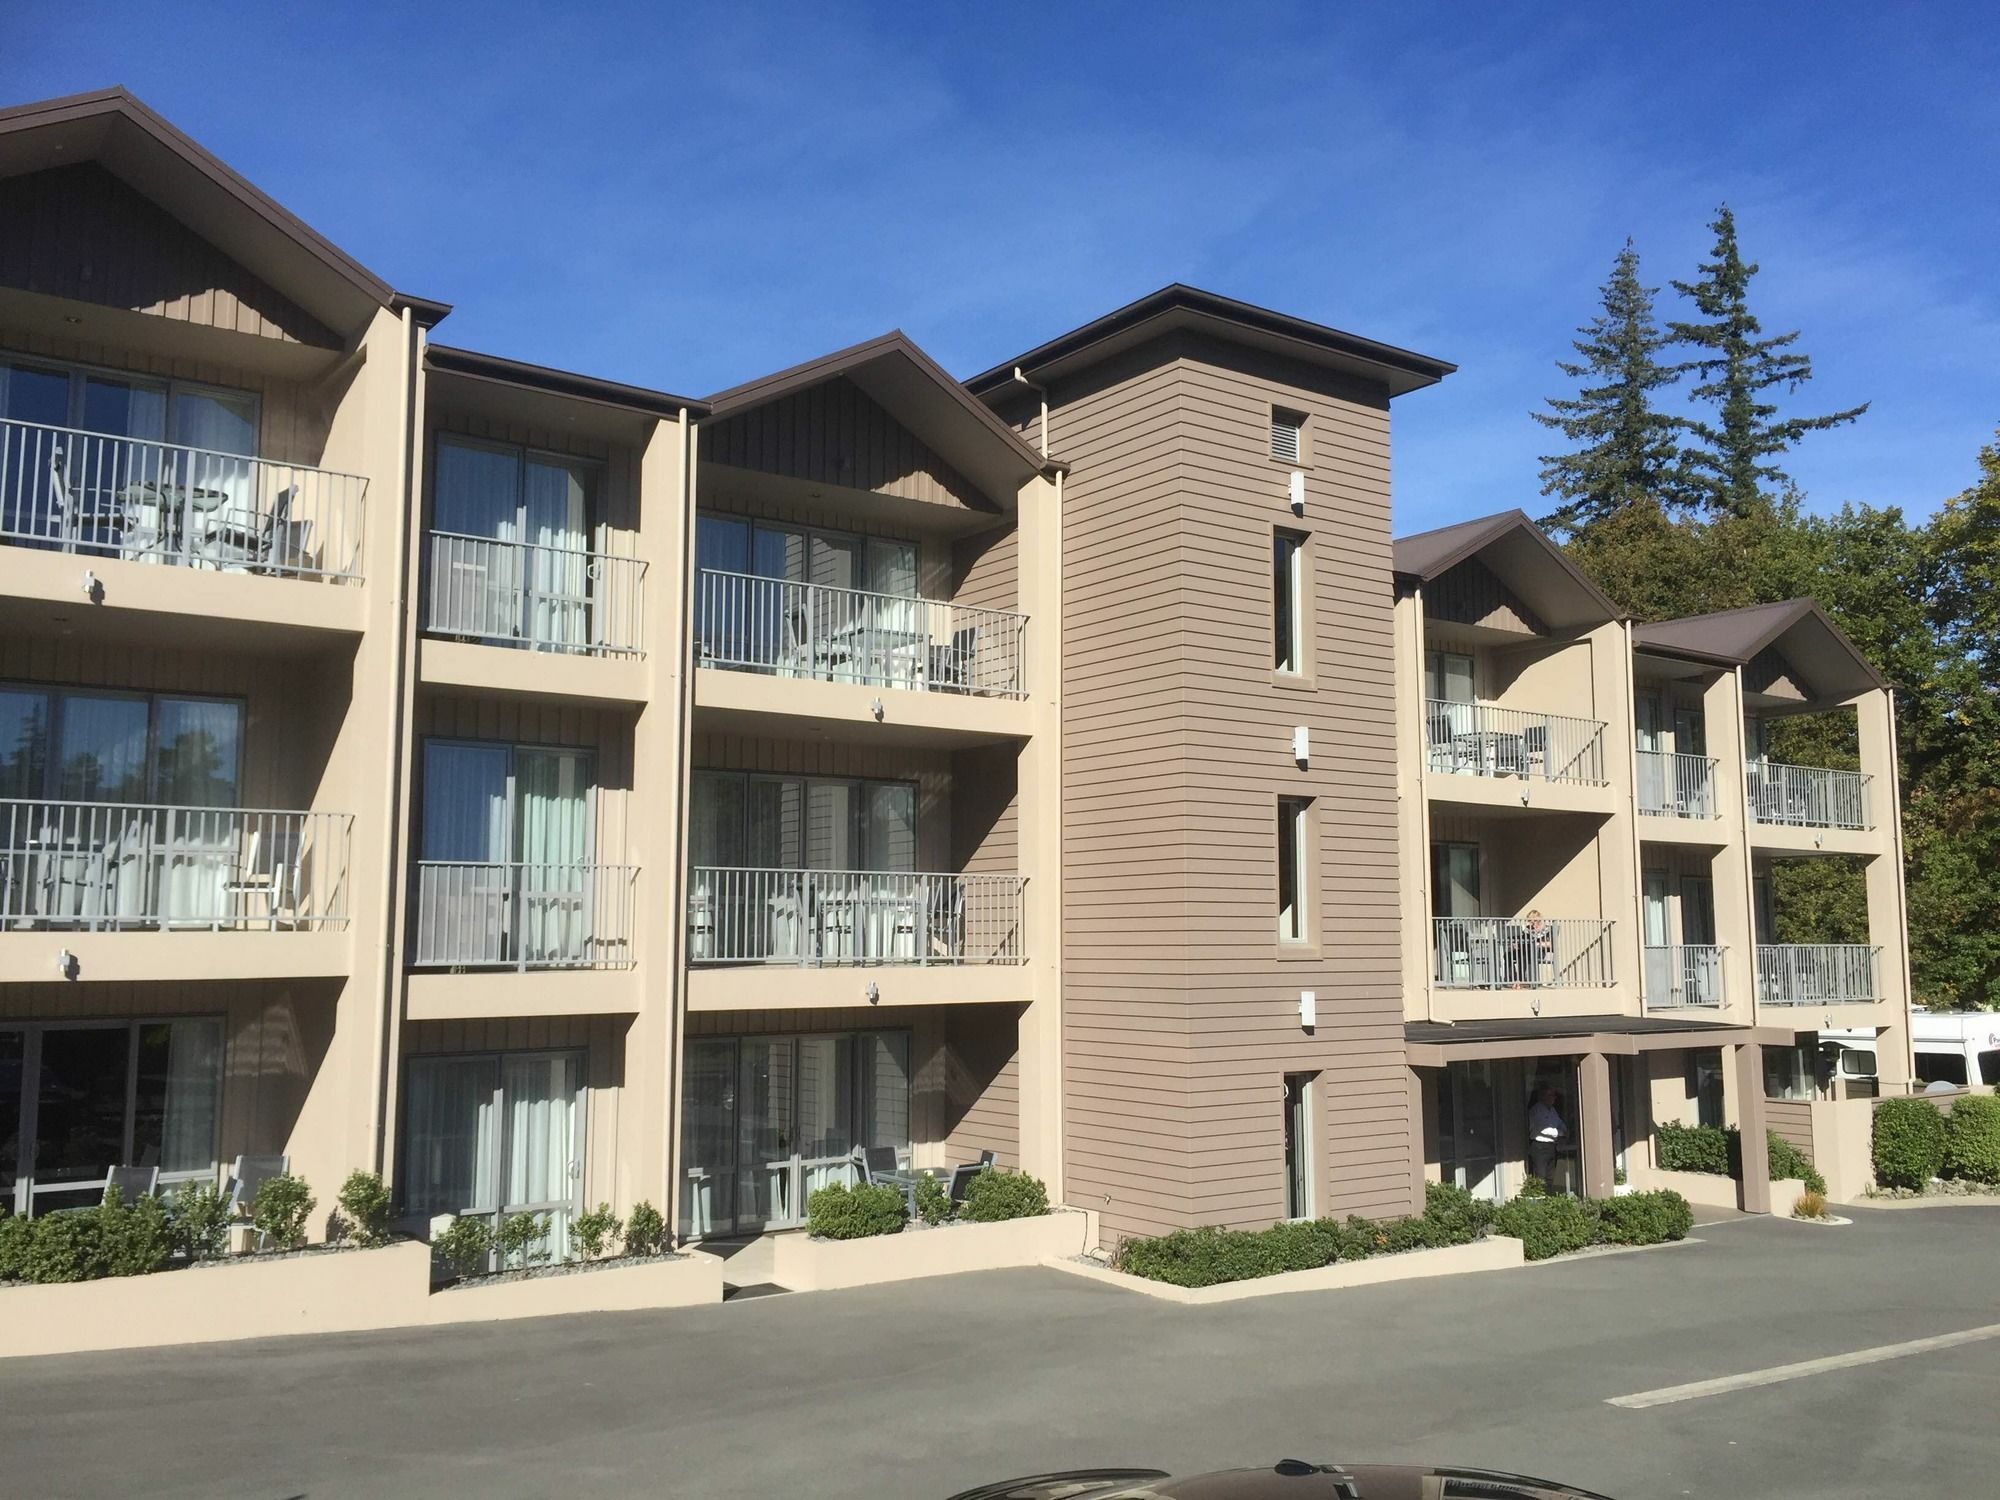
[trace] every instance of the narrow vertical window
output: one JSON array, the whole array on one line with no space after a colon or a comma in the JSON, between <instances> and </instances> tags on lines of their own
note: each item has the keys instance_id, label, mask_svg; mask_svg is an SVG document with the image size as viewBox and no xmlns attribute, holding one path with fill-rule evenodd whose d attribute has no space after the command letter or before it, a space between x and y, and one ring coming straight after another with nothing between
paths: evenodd
<instances>
[{"instance_id":1,"label":"narrow vertical window","mask_svg":"<svg viewBox=\"0 0 2000 1500\"><path fill-rule=\"evenodd\" d=\"M1272 561L1274 665L1278 673L1297 674L1304 673L1305 600L1304 574L1306 537L1299 533L1278 529L1274 534Z\"/></svg>"},{"instance_id":2,"label":"narrow vertical window","mask_svg":"<svg viewBox=\"0 0 2000 1500\"><path fill-rule=\"evenodd\" d=\"M1308 934L1307 897L1310 878L1308 836L1310 800L1297 798L1279 798L1277 813L1278 901L1278 936L1283 942L1305 942Z\"/></svg>"},{"instance_id":3,"label":"narrow vertical window","mask_svg":"<svg viewBox=\"0 0 2000 1500\"><path fill-rule=\"evenodd\" d=\"M1272 458L1287 463L1297 464L1302 461L1303 447L1302 435L1305 419L1304 414L1273 406L1270 418L1270 453Z\"/></svg>"},{"instance_id":4,"label":"narrow vertical window","mask_svg":"<svg viewBox=\"0 0 2000 1500\"><path fill-rule=\"evenodd\" d=\"M1313 1091L1316 1075L1309 1073L1285 1074L1284 1088L1285 1217L1295 1221L1314 1217Z\"/></svg>"}]
</instances>

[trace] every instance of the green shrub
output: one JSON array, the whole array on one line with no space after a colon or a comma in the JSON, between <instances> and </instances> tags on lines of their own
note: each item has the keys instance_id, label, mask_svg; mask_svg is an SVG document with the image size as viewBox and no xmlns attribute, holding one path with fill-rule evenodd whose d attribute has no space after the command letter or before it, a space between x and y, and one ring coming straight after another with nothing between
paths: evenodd
<instances>
[{"instance_id":1,"label":"green shrub","mask_svg":"<svg viewBox=\"0 0 2000 1500\"><path fill-rule=\"evenodd\" d=\"M75 1282L98 1278L107 1273L102 1216L95 1210L50 1213L31 1221L30 1233L22 1260L23 1279L40 1284Z\"/></svg>"},{"instance_id":2,"label":"green shrub","mask_svg":"<svg viewBox=\"0 0 2000 1500\"><path fill-rule=\"evenodd\" d=\"M221 1257L227 1250L230 1219L229 1203L212 1182L197 1182L178 1186L167 1203L168 1225L174 1253L192 1262L204 1262Z\"/></svg>"},{"instance_id":3,"label":"green shrub","mask_svg":"<svg viewBox=\"0 0 2000 1500\"><path fill-rule=\"evenodd\" d=\"M1115 1263L1118 1269L1142 1277L1185 1287L1199 1287L1258 1278L1284 1271L1274 1252L1280 1243L1267 1239L1267 1233L1207 1227L1175 1231L1155 1238L1127 1240L1120 1245Z\"/></svg>"},{"instance_id":4,"label":"green shrub","mask_svg":"<svg viewBox=\"0 0 2000 1500\"><path fill-rule=\"evenodd\" d=\"M149 1274L164 1265L173 1250L172 1235L166 1207L156 1195L143 1195L130 1207L125 1206L117 1188L107 1188L103 1200L95 1213L98 1218L102 1267L101 1276L128 1276Z\"/></svg>"},{"instance_id":5,"label":"green shrub","mask_svg":"<svg viewBox=\"0 0 2000 1500\"><path fill-rule=\"evenodd\" d=\"M1878 1103L1873 1117L1872 1158L1875 1180L1881 1187L1920 1190L1943 1171L1946 1149L1944 1120L1933 1102L1916 1098L1893 1098Z\"/></svg>"},{"instance_id":6,"label":"green shrub","mask_svg":"<svg viewBox=\"0 0 2000 1500\"><path fill-rule=\"evenodd\" d=\"M915 1205L918 1214L926 1224L936 1226L951 1216L952 1208L946 1186L936 1177L925 1176L917 1178L914 1190Z\"/></svg>"},{"instance_id":7,"label":"green shrub","mask_svg":"<svg viewBox=\"0 0 2000 1500\"><path fill-rule=\"evenodd\" d=\"M1614 1197L1597 1205L1602 1228L1601 1237L1605 1242L1624 1245L1645 1245L1684 1239L1693 1226L1692 1210L1683 1196L1670 1189Z\"/></svg>"},{"instance_id":8,"label":"green shrub","mask_svg":"<svg viewBox=\"0 0 2000 1500\"><path fill-rule=\"evenodd\" d=\"M1719 1127L1700 1125L1689 1126L1665 1122L1655 1126L1655 1155L1659 1169L1725 1175L1731 1174L1734 1155L1730 1132Z\"/></svg>"},{"instance_id":9,"label":"green shrub","mask_svg":"<svg viewBox=\"0 0 2000 1500\"><path fill-rule=\"evenodd\" d=\"M2000 1097L1969 1095L1956 1101L1951 1114L1945 1118L1945 1172L1952 1177L1987 1184L2000 1184Z\"/></svg>"},{"instance_id":10,"label":"green shrub","mask_svg":"<svg viewBox=\"0 0 2000 1500\"><path fill-rule=\"evenodd\" d=\"M547 1242L550 1225L546 1215L524 1212L509 1215L502 1219L494 1243L500 1254L503 1268L522 1268L547 1258L549 1248Z\"/></svg>"},{"instance_id":11,"label":"green shrub","mask_svg":"<svg viewBox=\"0 0 2000 1500\"><path fill-rule=\"evenodd\" d=\"M1516 1198L1533 1199L1551 1196L1551 1191L1542 1180L1532 1175L1524 1177L1516 1193Z\"/></svg>"},{"instance_id":12,"label":"green shrub","mask_svg":"<svg viewBox=\"0 0 2000 1500\"><path fill-rule=\"evenodd\" d=\"M1774 1132L1767 1131L1768 1167L1771 1180L1788 1179L1800 1180L1807 1189L1824 1194L1827 1189L1825 1180L1808 1157L1794 1145Z\"/></svg>"},{"instance_id":13,"label":"green shrub","mask_svg":"<svg viewBox=\"0 0 2000 1500\"><path fill-rule=\"evenodd\" d=\"M282 1174L265 1180L257 1189L251 1213L252 1222L260 1232L264 1243L282 1250L297 1249L305 1243L305 1224L317 1202L304 1179L290 1174Z\"/></svg>"},{"instance_id":14,"label":"green shrub","mask_svg":"<svg viewBox=\"0 0 2000 1500\"><path fill-rule=\"evenodd\" d=\"M1437 1227L1443 1236L1439 1243L1452 1244L1467 1243L1484 1235L1492 1224L1495 1208L1490 1200L1475 1197L1471 1192L1452 1184L1435 1182L1427 1184L1423 1217Z\"/></svg>"},{"instance_id":15,"label":"green shrub","mask_svg":"<svg viewBox=\"0 0 2000 1500\"><path fill-rule=\"evenodd\" d=\"M1526 1260L1534 1261L1586 1247L1597 1242L1602 1228L1597 1206L1562 1194L1540 1197L1519 1197L1499 1207L1494 1217L1493 1232L1522 1240Z\"/></svg>"},{"instance_id":16,"label":"green shrub","mask_svg":"<svg viewBox=\"0 0 2000 1500\"><path fill-rule=\"evenodd\" d=\"M30 1245L35 1234L34 1221L22 1216L0 1216L0 1283L27 1279L26 1268Z\"/></svg>"},{"instance_id":17,"label":"green shrub","mask_svg":"<svg viewBox=\"0 0 2000 1500\"><path fill-rule=\"evenodd\" d=\"M977 1174L967 1186L956 1217L965 1222L993 1222L1046 1215L1050 1210L1046 1186L1038 1178L1022 1173L990 1169Z\"/></svg>"},{"instance_id":18,"label":"green shrub","mask_svg":"<svg viewBox=\"0 0 2000 1500\"><path fill-rule=\"evenodd\" d=\"M814 1235L835 1240L849 1240L901 1232L905 1221L904 1197L900 1190L891 1186L865 1184L853 1187L837 1183L815 1190L808 1199L808 1231Z\"/></svg>"},{"instance_id":19,"label":"green shrub","mask_svg":"<svg viewBox=\"0 0 2000 1500\"><path fill-rule=\"evenodd\" d=\"M1382 1224L1351 1214L1340 1226L1338 1259L1342 1261L1362 1260L1387 1249L1387 1232Z\"/></svg>"},{"instance_id":20,"label":"green shrub","mask_svg":"<svg viewBox=\"0 0 2000 1500\"><path fill-rule=\"evenodd\" d=\"M600 1203L596 1210L578 1214L572 1222L570 1230L571 1247L586 1261L599 1258L619 1236L623 1227L620 1221L607 1203Z\"/></svg>"},{"instance_id":21,"label":"green shrub","mask_svg":"<svg viewBox=\"0 0 2000 1500\"><path fill-rule=\"evenodd\" d=\"M634 1206L624 1228L623 1238L626 1254L636 1256L648 1256L660 1254L666 1248L666 1230L663 1215L648 1201L643 1200Z\"/></svg>"},{"instance_id":22,"label":"green shrub","mask_svg":"<svg viewBox=\"0 0 2000 1500\"><path fill-rule=\"evenodd\" d=\"M379 1174L357 1169L346 1178L337 1197L342 1232L339 1238L350 1239L360 1247L376 1247L387 1243L393 1211L391 1196Z\"/></svg>"},{"instance_id":23,"label":"green shrub","mask_svg":"<svg viewBox=\"0 0 2000 1500\"><path fill-rule=\"evenodd\" d=\"M1281 1223L1259 1232L1265 1243L1265 1252L1275 1272L1315 1269L1332 1263L1339 1258L1344 1236L1341 1226L1331 1219Z\"/></svg>"},{"instance_id":24,"label":"green shrub","mask_svg":"<svg viewBox=\"0 0 2000 1500\"><path fill-rule=\"evenodd\" d=\"M484 1217L463 1216L455 1219L447 1228L434 1236L431 1247L435 1258L461 1279L476 1275L485 1270L494 1245L494 1236L491 1226Z\"/></svg>"}]
</instances>

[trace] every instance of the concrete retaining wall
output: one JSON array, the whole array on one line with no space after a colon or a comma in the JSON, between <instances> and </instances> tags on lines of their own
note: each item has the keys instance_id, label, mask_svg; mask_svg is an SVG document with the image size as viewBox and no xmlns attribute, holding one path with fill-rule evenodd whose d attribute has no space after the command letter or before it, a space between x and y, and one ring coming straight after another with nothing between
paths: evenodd
<instances>
[{"instance_id":1,"label":"concrete retaining wall","mask_svg":"<svg viewBox=\"0 0 2000 1500\"><path fill-rule=\"evenodd\" d=\"M1522 1241L1505 1236L1491 1235L1469 1244L1384 1255L1312 1269L1199 1288L1186 1288L1123 1273L1105 1266L1066 1259L1048 1261L1052 1267L1171 1302L1187 1305L1205 1305L1294 1292L1316 1291L1519 1267L1525 1263Z\"/></svg>"},{"instance_id":2,"label":"concrete retaining wall","mask_svg":"<svg viewBox=\"0 0 2000 1500\"><path fill-rule=\"evenodd\" d=\"M1038 1265L1049 1259L1078 1255L1095 1240L1094 1214L1058 1208L1045 1216L982 1224L956 1224L849 1241L820 1240L803 1233L778 1236L773 1243L773 1281L795 1291L828 1290L974 1271Z\"/></svg>"}]
</instances>

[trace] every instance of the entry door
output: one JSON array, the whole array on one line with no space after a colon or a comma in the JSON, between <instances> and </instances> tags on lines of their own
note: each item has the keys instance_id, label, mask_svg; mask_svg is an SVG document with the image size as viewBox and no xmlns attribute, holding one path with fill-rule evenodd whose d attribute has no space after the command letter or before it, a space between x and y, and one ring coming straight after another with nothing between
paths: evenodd
<instances>
[{"instance_id":1,"label":"entry door","mask_svg":"<svg viewBox=\"0 0 2000 1500\"><path fill-rule=\"evenodd\" d=\"M1660 809L1669 807L1666 765L1661 753L1665 750L1662 702L1657 693L1642 693L1635 699L1636 747L1640 753L1637 759L1639 806L1643 809Z\"/></svg>"},{"instance_id":2,"label":"entry door","mask_svg":"<svg viewBox=\"0 0 2000 1500\"><path fill-rule=\"evenodd\" d=\"M1687 705L1676 705L1674 712L1675 736L1675 750L1682 754L1699 756L1706 754L1705 737L1705 719L1701 708Z\"/></svg>"},{"instance_id":3,"label":"entry door","mask_svg":"<svg viewBox=\"0 0 2000 1500\"><path fill-rule=\"evenodd\" d=\"M1435 974L1441 983L1463 985L1491 982L1492 952L1476 918L1480 915L1479 848L1478 844L1441 842L1432 845L1432 899L1434 911Z\"/></svg>"},{"instance_id":4,"label":"entry door","mask_svg":"<svg viewBox=\"0 0 2000 1500\"><path fill-rule=\"evenodd\" d=\"M449 577L432 577L432 589L445 591L453 633L576 647L589 641L589 529L596 471L589 466L546 455L455 440L440 440L437 446L432 523L439 532L472 540L450 544L438 561Z\"/></svg>"},{"instance_id":5,"label":"entry door","mask_svg":"<svg viewBox=\"0 0 2000 1500\"><path fill-rule=\"evenodd\" d=\"M1716 924L1712 878L1688 876L1682 878L1680 912L1683 943L1698 951L1690 952L1684 970L1684 982L1688 989L1688 998L1699 1003L1712 1003L1719 997L1720 977L1712 947L1716 941Z\"/></svg>"},{"instance_id":6,"label":"entry door","mask_svg":"<svg viewBox=\"0 0 2000 1500\"><path fill-rule=\"evenodd\" d=\"M1445 1179L1481 1198L1504 1201L1504 1187L1498 1156L1498 1093L1494 1062L1488 1060L1448 1063L1439 1083L1441 1166Z\"/></svg>"},{"instance_id":7,"label":"entry door","mask_svg":"<svg viewBox=\"0 0 2000 1500\"><path fill-rule=\"evenodd\" d=\"M1675 977L1672 953L1669 904L1670 878L1667 872L1648 870L1642 875L1642 910L1646 997L1662 1003L1671 1001Z\"/></svg>"},{"instance_id":8,"label":"entry door","mask_svg":"<svg viewBox=\"0 0 2000 1500\"><path fill-rule=\"evenodd\" d=\"M790 1204L790 1161L798 1147L795 1108L796 1039L747 1037L740 1040L736 1116L737 1127L735 1228L747 1231L804 1218L804 1205Z\"/></svg>"},{"instance_id":9,"label":"entry door","mask_svg":"<svg viewBox=\"0 0 2000 1500\"><path fill-rule=\"evenodd\" d=\"M1467 654L1436 650L1427 653L1426 660L1427 733L1432 769L1450 769L1460 736L1473 734L1478 727L1475 700L1474 658Z\"/></svg>"}]
</instances>

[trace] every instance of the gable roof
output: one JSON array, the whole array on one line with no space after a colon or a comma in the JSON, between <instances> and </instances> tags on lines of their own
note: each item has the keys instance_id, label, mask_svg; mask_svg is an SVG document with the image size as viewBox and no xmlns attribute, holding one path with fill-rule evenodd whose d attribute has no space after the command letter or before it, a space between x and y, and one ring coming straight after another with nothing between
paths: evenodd
<instances>
[{"instance_id":1,"label":"gable roof","mask_svg":"<svg viewBox=\"0 0 2000 1500\"><path fill-rule=\"evenodd\" d=\"M990 399L1009 391L1016 368L1040 384L1068 376L1166 332L1187 329L1214 333L1228 340L1386 384L1393 396L1436 383L1457 368L1451 363L1176 282L972 377L964 383L976 395Z\"/></svg>"},{"instance_id":2,"label":"gable roof","mask_svg":"<svg viewBox=\"0 0 2000 1500\"><path fill-rule=\"evenodd\" d=\"M1623 612L1524 512L1514 509L1393 540L1393 569L1398 578L1421 584L1434 580L1464 562L1477 556L1546 623L1557 630L1589 627L1620 618Z\"/></svg>"},{"instance_id":3,"label":"gable roof","mask_svg":"<svg viewBox=\"0 0 2000 1500\"><path fill-rule=\"evenodd\" d=\"M1841 698L1890 684L1814 599L1803 597L1634 627L1634 641L1641 649L1728 666L1746 666L1774 646L1807 677L1818 696Z\"/></svg>"},{"instance_id":4,"label":"gable roof","mask_svg":"<svg viewBox=\"0 0 2000 1500\"><path fill-rule=\"evenodd\" d=\"M842 375L989 495L1011 506L1022 483L1036 474L1052 472L1061 464L1036 452L1009 426L959 384L899 329L713 394L706 399L711 420L720 420Z\"/></svg>"},{"instance_id":5,"label":"gable roof","mask_svg":"<svg viewBox=\"0 0 2000 1500\"><path fill-rule=\"evenodd\" d=\"M707 415L707 405L691 398L441 344L425 344L426 367L466 378L669 419L685 408L692 419Z\"/></svg>"},{"instance_id":6,"label":"gable roof","mask_svg":"<svg viewBox=\"0 0 2000 1500\"><path fill-rule=\"evenodd\" d=\"M411 307L419 322L434 323L450 309L444 304L403 296L124 89L113 88L0 109L0 177L94 160L332 328L351 331L359 327L375 308Z\"/></svg>"}]
</instances>

